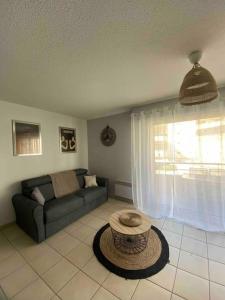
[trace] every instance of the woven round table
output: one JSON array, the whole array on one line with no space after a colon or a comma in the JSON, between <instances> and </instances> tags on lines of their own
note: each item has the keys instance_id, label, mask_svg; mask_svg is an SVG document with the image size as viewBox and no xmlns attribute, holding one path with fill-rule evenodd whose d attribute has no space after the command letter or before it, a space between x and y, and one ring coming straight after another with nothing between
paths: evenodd
<instances>
[{"instance_id":1,"label":"woven round table","mask_svg":"<svg viewBox=\"0 0 225 300\"><path fill-rule=\"evenodd\" d=\"M148 241L149 230L151 227L150 219L147 216L140 212L135 210L122 210L118 211L111 215L109 222L111 228L114 244L117 249L122 252L128 254L136 254L142 252L146 248ZM136 226L128 226L123 224L120 220L121 216L128 214L135 215L141 219L141 224Z\"/></svg>"}]
</instances>

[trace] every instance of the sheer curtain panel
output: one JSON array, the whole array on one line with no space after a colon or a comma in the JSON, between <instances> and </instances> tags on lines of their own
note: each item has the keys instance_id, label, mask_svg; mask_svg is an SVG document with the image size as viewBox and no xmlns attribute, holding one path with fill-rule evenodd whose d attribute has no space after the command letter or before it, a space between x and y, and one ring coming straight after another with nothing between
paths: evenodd
<instances>
[{"instance_id":1,"label":"sheer curtain panel","mask_svg":"<svg viewBox=\"0 0 225 300\"><path fill-rule=\"evenodd\" d=\"M132 175L133 197L135 206L154 218L167 217L172 218L205 230L214 231L225 231L225 108L223 99L219 99L211 103L185 107L178 104L165 104L151 110L133 113L131 117L132 129Z\"/></svg>"}]
</instances>

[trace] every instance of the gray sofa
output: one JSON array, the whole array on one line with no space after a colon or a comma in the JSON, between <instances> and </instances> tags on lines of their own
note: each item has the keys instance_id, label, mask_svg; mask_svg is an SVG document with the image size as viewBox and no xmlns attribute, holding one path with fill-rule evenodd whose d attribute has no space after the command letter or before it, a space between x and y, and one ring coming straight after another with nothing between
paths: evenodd
<instances>
[{"instance_id":1,"label":"gray sofa","mask_svg":"<svg viewBox=\"0 0 225 300\"><path fill-rule=\"evenodd\" d=\"M80 190L73 194L68 195L61 198L55 198L50 175L43 176L22 181L22 193L13 196L12 200L16 215L16 222L23 230L37 242L41 242L61 229L103 203L108 199L108 179L97 177L98 187L84 188L84 177L87 173L87 169L77 169L75 170L80 186ZM44 207L31 198L32 191L37 186L46 200Z\"/></svg>"}]
</instances>

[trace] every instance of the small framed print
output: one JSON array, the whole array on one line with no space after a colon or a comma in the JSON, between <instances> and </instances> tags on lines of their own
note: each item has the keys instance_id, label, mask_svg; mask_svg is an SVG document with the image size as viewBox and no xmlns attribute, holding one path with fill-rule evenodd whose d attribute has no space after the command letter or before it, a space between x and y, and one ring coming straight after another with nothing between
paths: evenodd
<instances>
[{"instance_id":1,"label":"small framed print","mask_svg":"<svg viewBox=\"0 0 225 300\"><path fill-rule=\"evenodd\" d=\"M40 124L12 120L13 138L13 152L14 156L22 156L37 155L41 155L42 153L41 131Z\"/></svg>"},{"instance_id":2,"label":"small framed print","mask_svg":"<svg viewBox=\"0 0 225 300\"><path fill-rule=\"evenodd\" d=\"M60 148L61 152L66 153L77 152L77 146L76 133L76 129L63 127L59 127L60 141Z\"/></svg>"}]
</instances>

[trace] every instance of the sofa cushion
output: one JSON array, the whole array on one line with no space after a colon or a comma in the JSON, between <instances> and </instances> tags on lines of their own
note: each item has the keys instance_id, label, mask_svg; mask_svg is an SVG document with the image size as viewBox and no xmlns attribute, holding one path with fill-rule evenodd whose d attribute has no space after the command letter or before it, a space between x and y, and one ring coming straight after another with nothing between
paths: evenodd
<instances>
[{"instance_id":1,"label":"sofa cushion","mask_svg":"<svg viewBox=\"0 0 225 300\"><path fill-rule=\"evenodd\" d=\"M79 190L76 194L77 195L84 198L85 202L85 203L89 203L93 201L102 196L107 194L107 190L106 187L102 187L98 186L99 187L91 187Z\"/></svg>"},{"instance_id":2,"label":"sofa cushion","mask_svg":"<svg viewBox=\"0 0 225 300\"><path fill-rule=\"evenodd\" d=\"M84 188L85 184L84 177L84 175L77 175L77 179L79 183L79 185L81 189Z\"/></svg>"},{"instance_id":3,"label":"sofa cushion","mask_svg":"<svg viewBox=\"0 0 225 300\"><path fill-rule=\"evenodd\" d=\"M77 176L80 175L86 175L88 171L87 169L79 168L74 170L76 171L75 172Z\"/></svg>"},{"instance_id":4,"label":"sofa cushion","mask_svg":"<svg viewBox=\"0 0 225 300\"><path fill-rule=\"evenodd\" d=\"M51 177L47 175L45 176L43 176L30 179L22 181L21 186L22 184L22 191L25 196L32 198L32 193L35 187L38 187L45 199L47 201L52 199L55 198L53 187L51 181Z\"/></svg>"},{"instance_id":5,"label":"sofa cushion","mask_svg":"<svg viewBox=\"0 0 225 300\"><path fill-rule=\"evenodd\" d=\"M49 201L45 204L44 209L45 219L46 223L49 223L61 218L74 211L79 209L80 207L84 205L84 199L75 194L71 194L60 198L54 199Z\"/></svg>"},{"instance_id":6,"label":"sofa cushion","mask_svg":"<svg viewBox=\"0 0 225 300\"><path fill-rule=\"evenodd\" d=\"M47 201L51 200L55 198L55 196L52 183L48 183L50 184L46 184L38 186L39 189L43 196L44 196L45 200L46 201Z\"/></svg>"},{"instance_id":7,"label":"sofa cushion","mask_svg":"<svg viewBox=\"0 0 225 300\"><path fill-rule=\"evenodd\" d=\"M88 169L84 169L80 168L81 169L75 169L75 173L76 173L80 188L84 188L85 183L84 180L84 175L86 175L88 171L86 170Z\"/></svg>"}]
</instances>

